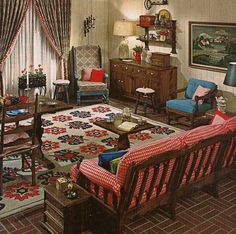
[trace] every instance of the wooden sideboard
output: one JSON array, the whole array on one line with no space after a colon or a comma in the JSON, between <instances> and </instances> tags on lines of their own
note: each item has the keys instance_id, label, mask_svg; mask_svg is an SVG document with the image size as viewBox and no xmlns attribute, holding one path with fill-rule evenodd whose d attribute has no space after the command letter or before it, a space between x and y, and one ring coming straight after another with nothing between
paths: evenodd
<instances>
[{"instance_id":1,"label":"wooden sideboard","mask_svg":"<svg viewBox=\"0 0 236 234\"><path fill-rule=\"evenodd\" d=\"M164 107L166 102L169 98L171 94L174 99L173 93L176 93L177 85L177 67L172 66L168 67L160 67L151 65L144 62L138 63L134 61L130 62L125 62L121 60L117 59L110 59L110 71L111 75L110 84L110 90L111 96L116 97L124 96L132 99L136 99L135 94L136 88L143 87L148 87L154 89L156 94L156 101L158 108Z\"/></svg>"}]
</instances>

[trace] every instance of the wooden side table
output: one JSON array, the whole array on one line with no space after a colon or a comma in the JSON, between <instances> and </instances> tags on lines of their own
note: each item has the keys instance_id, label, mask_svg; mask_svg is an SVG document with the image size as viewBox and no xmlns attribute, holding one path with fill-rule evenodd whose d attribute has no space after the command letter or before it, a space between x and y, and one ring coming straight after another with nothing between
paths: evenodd
<instances>
[{"instance_id":1,"label":"wooden side table","mask_svg":"<svg viewBox=\"0 0 236 234\"><path fill-rule=\"evenodd\" d=\"M78 198L73 200L67 199L63 192L57 190L55 185L49 185L45 188L44 207L44 220L42 224L50 233L58 233L69 234L80 233L86 230L88 227L89 218L91 206L91 195L79 186L75 186L78 192Z\"/></svg>"}]
</instances>

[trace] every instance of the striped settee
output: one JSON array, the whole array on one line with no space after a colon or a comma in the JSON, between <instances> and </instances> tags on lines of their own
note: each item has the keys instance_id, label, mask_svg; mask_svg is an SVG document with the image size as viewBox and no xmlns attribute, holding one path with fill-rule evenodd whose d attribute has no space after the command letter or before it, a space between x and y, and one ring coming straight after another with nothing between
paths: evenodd
<instances>
[{"instance_id":1,"label":"striped settee","mask_svg":"<svg viewBox=\"0 0 236 234\"><path fill-rule=\"evenodd\" d=\"M163 207L174 220L176 202L179 197L196 189L201 189L218 198L217 182L224 176L236 169L236 116L220 124L203 126L181 133L175 136L155 141L147 145L138 147L131 148L123 157L118 166L116 174L111 173L98 165L97 159L84 160L78 168L76 165L71 168L71 175L72 179L91 192L99 207L114 217L115 227L116 233L121 233L123 224L127 218L142 214L157 207Z\"/></svg>"}]
</instances>

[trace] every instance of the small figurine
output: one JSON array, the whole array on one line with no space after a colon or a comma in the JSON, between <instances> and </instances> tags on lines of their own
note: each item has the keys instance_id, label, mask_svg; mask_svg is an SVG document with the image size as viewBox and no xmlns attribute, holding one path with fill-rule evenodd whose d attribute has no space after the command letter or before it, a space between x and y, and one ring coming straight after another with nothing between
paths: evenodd
<instances>
[{"instance_id":1,"label":"small figurine","mask_svg":"<svg viewBox=\"0 0 236 234\"><path fill-rule=\"evenodd\" d=\"M74 199L78 197L78 193L77 192L74 188L74 186L72 182L70 182L67 186L67 190L65 192L65 196L69 199Z\"/></svg>"}]
</instances>

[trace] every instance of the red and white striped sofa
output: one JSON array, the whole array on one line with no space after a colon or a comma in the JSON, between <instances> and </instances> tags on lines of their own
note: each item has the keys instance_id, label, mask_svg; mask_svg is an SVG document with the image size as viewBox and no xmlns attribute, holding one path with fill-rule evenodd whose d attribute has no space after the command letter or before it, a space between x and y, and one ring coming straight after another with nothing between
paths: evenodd
<instances>
[{"instance_id":1,"label":"red and white striped sofa","mask_svg":"<svg viewBox=\"0 0 236 234\"><path fill-rule=\"evenodd\" d=\"M139 214L142 214L157 207L165 206L173 219L175 216L175 210L176 200L185 193L197 188L203 188L217 197L217 183L220 178L236 168L236 116L221 124L203 126L182 133L174 137L154 141L148 145L132 148L124 155L118 166L116 174L111 173L98 165L97 159L84 160L78 169L76 165L71 168L71 178L92 193L99 206L104 209L115 218L116 226L116 233L121 233L122 227L127 217L133 217Z\"/></svg>"}]
</instances>

